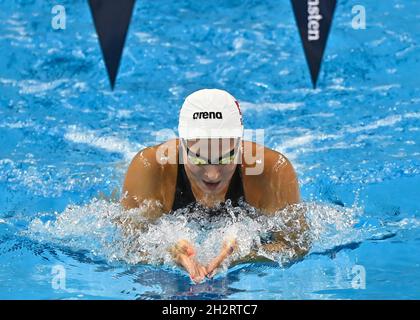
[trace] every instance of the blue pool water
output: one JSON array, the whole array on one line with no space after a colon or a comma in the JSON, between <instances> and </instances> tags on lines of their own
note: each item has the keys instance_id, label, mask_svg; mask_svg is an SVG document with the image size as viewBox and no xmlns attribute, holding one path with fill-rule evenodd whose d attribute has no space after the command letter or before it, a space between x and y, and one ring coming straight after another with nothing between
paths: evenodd
<instances>
[{"instance_id":1,"label":"blue pool water","mask_svg":"<svg viewBox=\"0 0 420 320\"><path fill-rule=\"evenodd\" d=\"M420 80L420 2L412 0L361 1L339 1L317 88L313 90L289 1L138 1L130 28L115 91L111 91L86 0L59 1L67 8L66 30L52 30L51 23L53 1L5 0L0 4L0 298L53 299L420 299L420 213L419 206L420 174ZM293 163L299 176L302 198L310 207L308 215L315 242L308 256L299 262L281 267L275 263L238 265L199 285L192 284L186 274L170 265L140 264L136 259L136 249L171 240L170 233L198 232L169 217L148 234L128 239L121 238L111 220L124 213L112 199L118 198L127 165L134 154L143 147L157 143L162 136L161 129L176 130L180 105L189 93L204 87L227 89L241 102L246 128L265 129L265 145L285 154ZM366 6L367 30L351 29L352 7L358 3ZM256 226L250 220L241 220L233 226L244 238L265 224ZM217 245L217 230L208 240L206 252ZM65 272L65 285L54 283L54 276L61 271ZM365 273L365 287L354 281Z\"/></svg>"}]
</instances>

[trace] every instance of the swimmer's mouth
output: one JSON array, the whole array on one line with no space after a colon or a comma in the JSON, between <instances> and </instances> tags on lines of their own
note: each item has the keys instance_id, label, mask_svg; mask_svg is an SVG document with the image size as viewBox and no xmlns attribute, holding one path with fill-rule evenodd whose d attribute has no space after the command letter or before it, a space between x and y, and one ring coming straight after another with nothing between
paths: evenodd
<instances>
[{"instance_id":1,"label":"swimmer's mouth","mask_svg":"<svg viewBox=\"0 0 420 320\"><path fill-rule=\"evenodd\" d=\"M217 188L220 184L220 180L219 182L211 183L213 182L207 182L203 180L203 182L208 189L213 190Z\"/></svg>"}]
</instances>

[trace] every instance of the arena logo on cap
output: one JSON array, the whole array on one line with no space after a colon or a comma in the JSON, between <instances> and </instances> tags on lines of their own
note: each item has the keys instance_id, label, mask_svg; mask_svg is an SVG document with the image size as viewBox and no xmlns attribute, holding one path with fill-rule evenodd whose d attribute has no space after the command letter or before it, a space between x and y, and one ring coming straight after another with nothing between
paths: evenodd
<instances>
[{"instance_id":1,"label":"arena logo on cap","mask_svg":"<svg viewBox=\"0 0 420 320\"><path fill-rule=\"evenodd\" d=\"M315 88L316 86L324 52L333 18L336 5L336 0L291 0L292 5L296 21L298 27L310 73L313 86Z\"/></svg>"},{"instance_id":2,"label":"arena logo on cap","mask_svg":"<svg viewBox=\"0 0 420 320\"><path fill-rule=\"evenodd\" d=\"M222 114L221 112L197 112L193 113L193 119L223 119Z\"/></svg>"}]
</instances>

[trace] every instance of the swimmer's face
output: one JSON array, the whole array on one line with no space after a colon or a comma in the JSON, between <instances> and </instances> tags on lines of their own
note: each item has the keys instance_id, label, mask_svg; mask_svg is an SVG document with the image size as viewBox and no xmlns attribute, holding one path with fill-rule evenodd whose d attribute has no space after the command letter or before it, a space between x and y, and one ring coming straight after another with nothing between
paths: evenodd
<instances>
[{"instance_id":1,"label":"swimmer's face","mask_svg":"<svg viewBox=\"0 0 420 320\"><path fill-rule=\"evenodd\" d=\"M227 189L236 167L237 160L239 156L239 139L200 139L184 141L183 143L184 165L188 171L190 176L196 184L204 193L211 194L216 194Z\"/></svg>"}]
</instances>

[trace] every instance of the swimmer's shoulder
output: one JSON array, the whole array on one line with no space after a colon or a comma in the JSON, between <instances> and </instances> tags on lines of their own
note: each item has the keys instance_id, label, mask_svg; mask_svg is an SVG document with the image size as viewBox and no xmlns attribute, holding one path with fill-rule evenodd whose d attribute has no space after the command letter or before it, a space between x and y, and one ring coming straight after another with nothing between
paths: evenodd
<instances>
[{"instance_id":1,"label":"swimmer's shoulder","mask_svg":"<svg viewBox=\"0 0 420 320\"><path fill-rule=\"evenodd\" d=\"M281 153L277 151L251 141L243 141L243 148L242 169L243 173L247 173L246 176L253 179L269 178L278 175L282 176L288 173L294 173L293 165L287 157Z\"/></svg>"},{"instance_id":2,"label":"swimmer's shoulder","mask_svg":"<svg viewBox=\"0 0 420 320\"><path fill-rule=\"evenodd\" d=\"M245 196L247 200L250 204L267 212L273 212L290 204L299 202L299 189L297 177L295 170L291 162L286 156L279 152L253 142L248 141L244 141L244 153L252 151L252 161L247 161L243 157L242 172Z\"/></svg>"},{"instance_id":3,"label":"swimmer's shoulder","mask_svg":"<svg viewBox=\"0 0 420 320\"><path fill-rule=\"evenodd\" d=\"M155 200L162 204L163 211L168 212L171 208L173 200L177 173L178 143L178 139L172 139L160 144L142 149L135 155L130 164L127 171L123 187L123 195L122 204L127 208L134 208L139 206L142 201L147 200Z\"/></svg>"}]
</instances>

